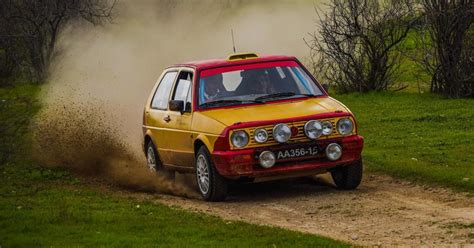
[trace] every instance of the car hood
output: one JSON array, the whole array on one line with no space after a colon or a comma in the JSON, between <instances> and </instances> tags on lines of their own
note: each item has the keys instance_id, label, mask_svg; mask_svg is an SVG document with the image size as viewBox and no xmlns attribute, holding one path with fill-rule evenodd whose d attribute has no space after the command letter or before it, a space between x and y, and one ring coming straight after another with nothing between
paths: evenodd
<instances>
[{"instance_id":1,"label":"car hood","mask_svg":"<svg viewBox=\"0 0 474 248\"><path fill-rule=\"evenodd\" d=\"M318 114L336 112L336 111L351 112L342 103L330 97L317 97L319 98L295 99L291 101L280 102L243 106L239 106L202 111L201 114L207 117L222 123L227 126L240 122L244 123L245 122L262 121L283 119L297 117L308 116Z\"/></svg>"}]
</instances>

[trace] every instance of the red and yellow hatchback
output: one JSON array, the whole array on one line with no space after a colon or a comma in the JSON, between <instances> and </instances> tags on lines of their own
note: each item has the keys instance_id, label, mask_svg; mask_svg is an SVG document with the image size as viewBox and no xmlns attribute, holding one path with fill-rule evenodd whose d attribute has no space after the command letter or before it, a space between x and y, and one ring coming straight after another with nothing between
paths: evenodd
<instances>
[{"instance_id":1,"label":"red and yellow hatchback","mask_svg":"<svg viewBox=\"0 0 474 248\"><path fill-rule=\"evenodd\" d=\"M175 171L195 173L199 191L204 199L210 201L225 200L228 182L239 181L249 182L312 175L329 171L337 187L341 189L354 189L360 184L362 177L362 167L361 154L363 146L363 137L358 135L355 119L350 110L338 101L328 96L326 91L295 57L283 56L271 56L259 57L255 54L233 54L226 59L191 62L169 66L163 73L153 88L145 106L143 123L144 145L148 166L151 170L168 174Z\"/></svg>"}]
</instances>

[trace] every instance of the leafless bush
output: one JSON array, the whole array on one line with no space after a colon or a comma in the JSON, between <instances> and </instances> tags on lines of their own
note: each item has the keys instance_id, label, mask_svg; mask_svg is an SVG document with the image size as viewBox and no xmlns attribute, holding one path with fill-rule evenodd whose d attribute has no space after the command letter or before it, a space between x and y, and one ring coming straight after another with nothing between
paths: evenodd
<instances>
[{"instance_id":1,"label":"leafless bush","mask_svg":"<svg viewBox=\"0 0 474 248\"><path fill-rule=\"evenodd\" d=\"M64 27L73 20L82 19L94 24L98 24L111 18L111 13L116 1L108 0L0 0L0 49L3 53L2 62L7 65L6 69L3 73L7 76L13 72L21 63L26 61L33 70L35 78L40 82L45 79L47 70L50 63L55 54L55 47L59 34Z\"/></svg>"},{"instance_id":2,"label":"leafless bush","mask_svg":"<svg viewBox=\"0 0 474 248\"><path fill-rule=\"evenodd\" d=\"M327 4L328 11L321 15L318 11L320 21L319 32L311 34L311 39L306 42L310 49L314 72L316 76L320 77L335 85L341 92L363 92L387 90L395 78L399 63L400 55L393 52L397 45L406 37L414 22L415 11L412 0L355 0L351 1L341 0L332 0Z\"/></svg>"},{"instance_id":3,"label":"leafless bush","mask_svg":"<svg viewBox=\"0 0 474 248\"><path fill-rule=\"evenodd\" d=\"M431 92L440 93L453 98L474 96L474 24L474 1L470 0L422 0L424 23L417 29L418 33L416 41L419 52L415 58L425 69L431 76Z\"/></svg>"}]
</instances>

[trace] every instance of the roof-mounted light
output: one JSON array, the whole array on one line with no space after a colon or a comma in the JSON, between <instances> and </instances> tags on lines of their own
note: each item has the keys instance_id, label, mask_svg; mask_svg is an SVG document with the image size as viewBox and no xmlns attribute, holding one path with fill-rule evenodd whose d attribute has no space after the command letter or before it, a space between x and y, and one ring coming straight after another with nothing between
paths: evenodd
<instances>
[{"instance_id":1,"label":"roof-mounted light","mask_svg":"<svg viewBox=\"0 0 474 248\"><path fill-rule=\"evenodd\" d=\"M253 59L258 58L258 55L255 53L239 53L237 54L232 54L228 56L227 60L230 61L235 61L249 59Z\"/></svg>"}]
</instances>

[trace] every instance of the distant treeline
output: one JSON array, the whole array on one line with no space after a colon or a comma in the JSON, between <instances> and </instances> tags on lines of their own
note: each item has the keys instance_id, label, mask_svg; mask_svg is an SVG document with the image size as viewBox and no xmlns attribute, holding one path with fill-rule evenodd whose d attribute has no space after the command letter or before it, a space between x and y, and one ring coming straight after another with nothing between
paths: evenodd
<instances>
[{"instance_id":1,"label":"distant treeline","mask_svg":"<svg viewBox=\"0 0 474 248\"><path fill-rule=\"evenodd\" d=\"M306 42L309 48L314 72L325 81L333 85L340 92L364 92L390 90L400 73L399 69L403 55L415 61L431 76L430 87L431 91L455 98L474 96L474 27L474 0L329 0L323 12L317 12L320 22L318 29ZM51 62L57 52L55 48L61 30L74 20L80 20L94 24L100 24L110 20L115 4L115 0L0 0L0 86L14 84L16 79L26 77L28 81L44 82ZM404 53L402 44L412 32L417 34L410 36L416 44L416 52L411 54ZM171 6L177 2L170 0L164 0L159 3ZM226 1L227 6L232 7L236 2Z\"/></svg>"},{"instance_id":2,"label":"distant treeline","mask_svg":"<svg viewBox=\"0 0 474 248\"><path fill-rule=\"evenodd\" d=\"M0 0L0 86L4 85L13 84L18 77L25 76L30 81L43 82L47 75L48 68L55 54L55 48L60 31L69 23L74 20L83 20L95 24L99 24L110 19L112 10L115 4L114 0Z\"/></svg>"},{"instance_id":3,"label":"distant treeline","mask_svg":"<svg viewBox=\"0 0 474 248\"><path fill-rule=\"evenodd\" d=\"M474 0L355 0L351 1L341 0L330 0L325 13L319 13L320 22L318 31L313 34L311 39L306 41L310 49L314 72L328 82L332 83L340 92L357 92L380 91L388 90L398 76L402 56L408 56L404 53L402 44L410 32L416 32L412 37L416 46L416 53L407 55L416 62L431 76L430 88L432 92L440 93L453 98L474 96L474 24Z\"/></svg>"}]
</instances>

